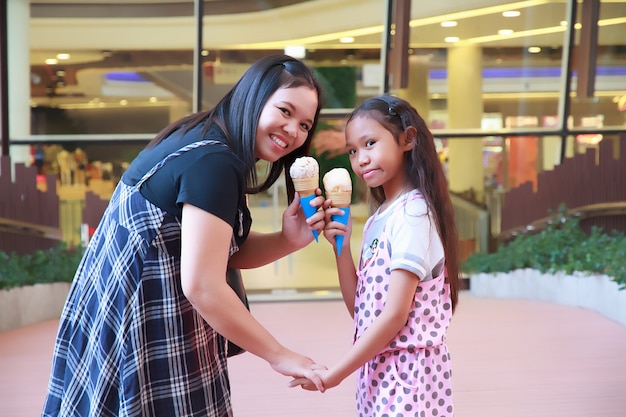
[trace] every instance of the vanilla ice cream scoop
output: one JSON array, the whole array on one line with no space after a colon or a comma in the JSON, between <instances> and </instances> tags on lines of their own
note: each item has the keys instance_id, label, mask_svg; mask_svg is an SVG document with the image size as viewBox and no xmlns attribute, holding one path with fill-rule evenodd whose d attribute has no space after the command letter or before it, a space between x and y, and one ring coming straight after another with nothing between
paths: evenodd
<instances>
[{"instance_id":1,"label":"vanilla ice cream scoop","mask_svg":"<svg viewBox=\"0 0 626 417\"><path fill-rule=\"evenodd\" d=\"M348 171L344 168L334 168L327 172L324 176L323 181L324 187L327 192L346 191L352 191L352 183L351 178Z\"/></svg>"},{"instance_id":2,"label":"vanilla ice cream scoop","mask_svg":"<svg viewBox=\"0 0 626 417\"><path fill-rule=\"evenodd\" d=\"M296 191L298 191L301 197L310 196L315 194L315 190L319 187L319 163L312 157L305 156L294 159L295 160L289 169L289 173L292 179Z\"/></svg>"},{"instance_id":3,"label":"vanilla ice cream scoop","mask_svg":"<svg viewBox=\"0 0 626 417\"><path fill-rule=\"evenodd\" d=\"M327 198L329 198L332 202L333 206L340 207L346 207L350 205L352 193L352 181L349 172L344 168L334 168L326 173L323 178L323 183Z\"/></svg>"},{"instance_id":4,"label":"vanilla ice cream scoop","mask_svg":"<svg viewBox=\"0 0 626 417\"><path fill-rule=\"evenodd\" d=\"M298 178L319 177L319 164L313 157L305 156L303 157L296 158L294 162L291 166L289 172L292 179Z\"/></svg>"}]
</instances>

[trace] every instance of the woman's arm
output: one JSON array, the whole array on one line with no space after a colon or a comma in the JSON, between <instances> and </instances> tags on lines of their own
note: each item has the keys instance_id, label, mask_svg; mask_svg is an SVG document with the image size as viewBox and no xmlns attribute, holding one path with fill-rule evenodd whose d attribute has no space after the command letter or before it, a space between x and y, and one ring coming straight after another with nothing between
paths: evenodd
<instances>
[{"instance_id":1,"label":"woman's arm","mask_svg":"<svg viewBox=\"0 0 626 417\"><path fill-rule=\"evenodd\" d=\"M230 244L232 236L232 227L221 219L195 206L187 204L183 206L181 240L181 280L183 292L190 302L212 328L225 337L251 353L264 359L279 373L292 376L305 376L313 378L318 388L323 389L320 380L312 370L319 368L311 359L285 348L253 317L226 282L226 271Z\"/></svg>"},{"instance_id":2,"label":"woman's arm","mask_svg":"<svg viewBox=\"0 0 626 417\"><path fill-rule=\"evenodd\" d=\"M265 233L251 232L245 242L237 253L232 256L229 262L229 267L244 269L254 268L265 265L307 246L314 239L311 230L322 230L324 226L324 212L321 210L307 219L300 207L300 199L298 193L283 214L282 230L274 233ZM321 206L324 197L319 196L311 201L312 205Z\"/></svg>"}]
</instances>

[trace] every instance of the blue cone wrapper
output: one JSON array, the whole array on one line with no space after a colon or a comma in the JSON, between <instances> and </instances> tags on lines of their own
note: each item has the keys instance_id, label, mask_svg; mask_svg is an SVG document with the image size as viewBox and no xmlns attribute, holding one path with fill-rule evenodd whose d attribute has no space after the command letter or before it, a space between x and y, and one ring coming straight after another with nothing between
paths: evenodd
<instances>
[{"instance_id":1,"label":"blue cone wrapper","mask_svg":"<svg viewBox=\"0 0 626 417\"><path fill-rule=\"evenodd\" d=\"M342 215L332 215L331 218L332 221L337 221L345 225L347 225L349 217L350 212L350 208L349 207L340 209L345 213ZM337 247L337 255L340 256L342 248L344 237L343 235L336 235L335 240Z\"/></svg>"},{"instance_id":2,"label":"blue cone wrapper","mask_svg":"<svg viewBox=\"0 0 626 417\"><path fill-rule=\"evenodd\" d=\"M300 196L300 204L305 215L307 219L317 212L318 208L310 205L310 203L316 196L316 194L312 194L312 195L304 197ZM316 242L318 242L318 234L319 236L318 230L312 230L312 232Z\"/></svg>"}]
</instances>

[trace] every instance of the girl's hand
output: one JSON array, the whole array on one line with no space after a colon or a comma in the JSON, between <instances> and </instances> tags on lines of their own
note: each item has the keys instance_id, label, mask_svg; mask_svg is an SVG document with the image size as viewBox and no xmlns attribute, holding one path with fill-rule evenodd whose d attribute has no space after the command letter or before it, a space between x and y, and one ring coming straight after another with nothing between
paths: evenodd
<instances>
[{"instance_id":1,"label":"girl's hand","mask_svg":"<svg viewBox=\"0 0 626 417\"><path fill-rule=\"evenodd\" d=\"M333 215L341 215L344 213L341 208L338 208L330 206L330 200L326 200L324 203L325 222L324 233L325 238L331 243L337 252L335 236L341 235L344 236L342 248L342 253L349 251L350 238L352 231L352 217L350 214L347 226L340 222L331 220ZM344 251L347 247L348 249Z\"/></svg>"},{"instance_id":2,"label":"girl's hand","mask_svg":"<svg viewBox=\"0 0 626 417\"><path fill-rule=\"evenodd\" d=\"M300 207L300 195L296 192L292 202L283 214L282 235L289 241L291 245L299 249L304 247L310 243L313 239L312 230L323 231L325 224L324 210L319 210L307 219ZM324 199L321 195L321 188L316 190L317 197L311 200L309 204L315 207L320 207L324 204Z\"/></svg>"},{"instance_id":3,"label":"girl's hand","mask_svg":"<svg viewBox=\"0 0 626 417\"><path fill-rule=\"evenodd\" d=\"M342 381L338 380L334 380L329 370L325 369L321 369L313 371L321 378L324 388L327 389L337 386ZM316 385L310 380L306 378L295 378L288 383L288 387L292 388L295 387L300 386L302 389L310 391L317 391Z\"/></svg>"}]
</instances>

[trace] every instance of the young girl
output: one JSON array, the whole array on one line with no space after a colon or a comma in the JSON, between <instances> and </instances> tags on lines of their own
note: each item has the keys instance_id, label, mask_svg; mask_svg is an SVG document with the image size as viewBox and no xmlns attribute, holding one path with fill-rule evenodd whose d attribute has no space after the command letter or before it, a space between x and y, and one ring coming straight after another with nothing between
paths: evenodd
<instances>
[{"instance_id":1,"label":"young girl","mask_svg":"<svg viewBox=\"0 0 626 417\"><path fill-rule=\"evenodd\" d=\"M457 238L452 206L443 169L437 154L432 136L424 121L408 102L391 96L382 96L367 100L353 112L346 125L346 143L353 171L367 183L377 209L365 224L358 270L354 264L349 246L350 238L344 239L341 255L336 259L342 295L355 324L354 345L338 364L326 371L320 371L325 389L335 386L357 369L357 410L359 416L453 416L450 356L445 342L447 329L458 298ZM330 220L330 216L340 213L340 209L332 207L332 200L325 204L327 221L323 235L334 245L336 234L351 235L351 222L346 226ZM291 382L292 387L299 382L306 390L316 388L302 378Z\"/></svg>"},{"instance_id":2,"label":"young girl","mask_svg":"<svg viewBox=\"0 0 626 417\"><path fill-rule=\"evenodd\" d=\"M43 416L174 416L197 417L233 415L227 365L226 338L269 363L275 371L290 377L311 377L322 390L320 378L312 371L319 367L309 358L282 346L250 313L225 281L227 268L251 268L266 264L304 247L313 240L311 230L321 229L325 222L323 211L305 220L297 194L284 213L282 230L274 233L251 232L252 219L246 204L246 194L268 189L296 157L307 153L319 115L321 89L312 69L294 58L281 55L265 57L254 63L226 95L209 111L192 114L166 127L134 160L120 182L78 268L61 318ZM257 159L272 163L268 176L263 182L257 181L255 166ZM324 198L316 197L310 204L321 205ZM286 174L288 190L294 186Z\"/></svg>"}]
</instances>

